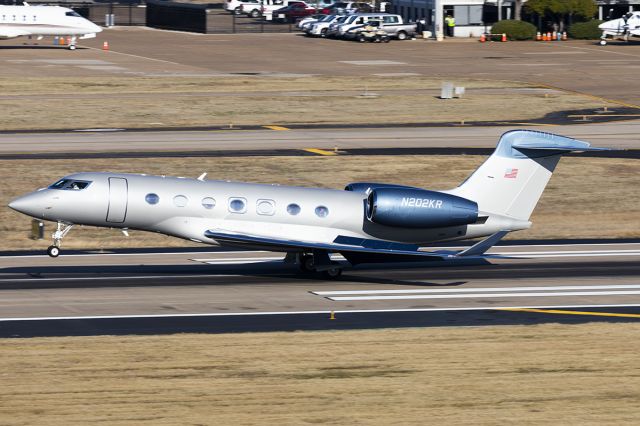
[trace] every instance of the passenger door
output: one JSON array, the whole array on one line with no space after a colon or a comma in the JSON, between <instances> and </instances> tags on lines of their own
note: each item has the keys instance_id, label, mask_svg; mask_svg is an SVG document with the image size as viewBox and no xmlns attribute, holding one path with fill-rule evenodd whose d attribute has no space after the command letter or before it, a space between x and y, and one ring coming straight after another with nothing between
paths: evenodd
<instances>
[{"instance_id":1,"label":"passenger door","mask_svg":"<svg viewBox=\"0 0 640 426\"><path fill-rule=\"evenodd\" d=\"M109 177L109 202L106 221L112 223L124 223L126 216L128 201L128 181L124 178Z\"/></svg>"}]
</instances>

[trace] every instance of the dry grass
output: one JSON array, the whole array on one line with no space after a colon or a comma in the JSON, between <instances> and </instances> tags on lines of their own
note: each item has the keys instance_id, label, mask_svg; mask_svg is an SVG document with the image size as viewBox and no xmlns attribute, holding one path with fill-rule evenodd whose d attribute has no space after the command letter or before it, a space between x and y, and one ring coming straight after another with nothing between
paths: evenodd
<instances>
[{"instance_id":1,"label":"dry grass","mask_svg":"<svg viewBox=\"0 0 640 426\"><path fill-rule=\"evenodd\" d=\"M551 424L576 425L635 424L640 414L640 365L636 360L640 347L640 324L590 324L571 326L554 325L471 328L436 328L393 330L244 334L12 339L0 340L0 423L9 425L56 424L67 425L97 423L116 425L145 424L219 425L392 424Z\"/></svg>"},{"instance_id":2,"label":"dry grass","mask_svg":"<svg viewBox=\"0 0 640 426\"><path fill-rule=\"evenodd\" d=\"M604 102L580 95L550 91L546 95L540 92L518 90L529 86L511 82L467 80L455 82L468 88L465 98L445 101L435 98L443 80L423 77L395 79L380 77L328 77L276 78L220 77L208 78L138 78L80 78L71 80L60 78L0 79L0 110L0 130L114 127L118 128L227 125L310 124L404 123L455 121L484 121L525 120L542 117L549 112L602 107ZM374 99L359 97L365 91L379 93L381 98Z\"/></svg>"},{"instance_id":3,"label":"dry grass","mask_svg":"<svg viewBox=\"0 0 640 426\"><path fill-rule=\"evenodd\" d=\"M194 176L207 170L209 179L248 180L255 182L341 188L348 182L359 181L391 182L437 189L444 189L456 186L485 159L479 156L343 156L339 157L288 157L148 158L143 163L138 160L91 159L87 160L25 160L0 162L0 181L12 183L6 186L0 195L0 230L3 235L3 250L18 249L45 248L51 241L31 241L27 237L30 226L30 219L7 208L7 203L16 196L47 185L66 174L79 171L122 171L183 176ZM640 237L640 204L638 200L640 184L640 162L635 160L582 158L564 158L560 164L531 219L534 223L532 229L511 234L511 238L593 238ZM93 248L194 245L181 240L150 233L132 232L129 239L116 230L103 230L92 228L80 228L73 230L64 243L65 248ZM30 177L23 181L15 176ZM193 164L198 164L199 170L193 170Z\"/></svg>"}]
</instances>

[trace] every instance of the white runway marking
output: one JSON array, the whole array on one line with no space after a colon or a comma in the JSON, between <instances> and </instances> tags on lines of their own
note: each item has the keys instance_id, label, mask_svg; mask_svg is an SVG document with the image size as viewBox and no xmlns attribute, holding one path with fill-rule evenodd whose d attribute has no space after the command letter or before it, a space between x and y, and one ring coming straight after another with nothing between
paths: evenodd
<instances>
[{"instance_id":1,"label":"white runway marking","mask_svg":"<svg viewBox=\"0 0 640 426\"><path fill-rule=\"evenodd\" d=\"M526 309L566 309L601 308L640 307L640 304L583 304L579 305L531 305L509 306L491 306L452 308L426 308L404 309L381 309L359 310L330 310L296 311L239 312L211 313L158 314L120 315L82 316L38 317L32 317L0 318L0 322L23 321L75 320L114 319L162 318L212 317L237 316L284 315L317 314L324 314L328 315L332 312L336 314L361 313L391 313L414 312L468 311L491 310Z\"/></svg>"},{"instance_id":2,"label":"white runway marking","mask_svg":"<svg viewBox=\"0 0 640 426\"><path fill-rule=\"evenodd\" d=\"M330 300L335 301L365 301L388 300L402 300L425 299L467 299L490 298L506 298L529 297L549 297L572 296L606 296L629 295L636 295L640 294L640 290L635 290L631 291L586 291L564 292L536 292L522 293L518 292L514 293L480 293L458 294L432 294L410 295L380 296L356 296L334 297L326 297Z\"/></svg>"},{"instance_id":3,"label":"white runway marking","mask_svg":"<svg viewBox=\"0 0 640 426\"><path fill-rule=\"evenodd\" d=\"M357 290L335 291L313 291L310 293L321 296L334 296L357 295L390 294L424 294L449 293L495 292L524 291L550 291L554 290L558 291L575 290L632 289L640 289L640 284L630 284L628 285L593 285L571 286L546 286L524 287L500 287L478 288L449 288L427 289L385 290Z\"/></svg>"},{"instance_id":4,"label":"white runway marking","mask_svg":"<svg viewBox=\"0 0 640 426\"><path fill-rule=\"evenodd\" d=\"M223 275L213 274L204 274L194 275L187 274L183 275L164 275L138 276L134 275L128 276L117 276L111 277L107 276L93 277L67 277L27 278L0 279L0 282L34 282L53 281L51 282L60 281L85 281L108 280L136 280L182 278L225 277L239 277L243 275L235 274L227 274Z\"/></svg>"}]
</instances>

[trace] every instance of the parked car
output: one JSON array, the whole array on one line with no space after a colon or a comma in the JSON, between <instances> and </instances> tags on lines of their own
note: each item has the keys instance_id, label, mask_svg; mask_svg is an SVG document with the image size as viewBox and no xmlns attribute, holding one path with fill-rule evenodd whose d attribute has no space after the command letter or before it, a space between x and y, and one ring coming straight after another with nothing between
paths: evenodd
<instances>
[{"instance_id":1,"label":"parked car","mask_svg":"<svg viewBox=\"0 0 640 426\"><path fill-rule=\"evenodd\" d=\"M368 19L370 20L366 23L378 26L380 30L385 32L389 37L396 38L399 40L404 40L414 36L416 32L416 24L405 24L401 16L392 14L383 14L380 19L376 18ZM359 39L359 33L363 31L364 27L362 25L349 28L344 34L344 38L351 39Z\"/></svg>"},{"instance_id":2,"label":"parked car","mask_svg":"<svg viewBox=\"0 0 640 426\"><path fill-rule=\"evenodd\" d=\"M252 4L251 7L243 7L243 13L244 13L251 17L263 17L267 20L272 20L274 11L285 7L290 5L294 3L304 3L304 0L259 0L260 4L256 6Z\"/></svg>"},{"instance_id":3,"label":"parked car","mask_svg":"<svg viewBox=\"0 0 640 426\"><path fill-rule=\"evenodd\" d=\"M247 5L247 7L251 6L260 6L260 0L225 0L224 9L232 13L237 14L241 14L244 6Z\"/></svg>"},{"instance_id":4,"label":"parked car","mask_svg":"<svg viewBox=\"0 0 640 426\"><path fill-rule=\"evenodd\" d=\"M375 8L372 4L363 2L336 2L330 6L326 7L321 10L322 13L331 14L336 14L341 15L355 13L368 13L373 12Z\"/></svg>"},{"instance_id":5,"label":"parked car","mask_svg":"<svg viewBox=\"0 0 640 426\"><path fill-rule=\"evenodd\" d=\"M307 27L302 29L308 34L306 35L315 36L326 37L327 32L329 27L332 23L338 22L341 18L346 18L346 16L334 15L328 15L321 20L310 23Z\"/></svg>"},{"instance_id":6,"label":"parked car","mask_svg":"<svg viewBox=\"0 0 640 426\"><path fill-rule=\"evenodd\" d=\"M297 21L297 20L317 13L319 11L314 7L309 5L303 2L297 2L283 8L275 10L273 13L273 19L292 23Z\"/></svg>"},{"instance_id":7,"label":"parked car","mask_svg":"<svg viewBox=\"0 0 640 426\"><path fill-rule=\"evenodd\" d=\"M321 21L327 18L330 15L318 14L314 14L316 15L311 15L301 19L296 25L298 28L304 32L310 28L310 26L317 22Z\"/></svg>"}]
</instances>

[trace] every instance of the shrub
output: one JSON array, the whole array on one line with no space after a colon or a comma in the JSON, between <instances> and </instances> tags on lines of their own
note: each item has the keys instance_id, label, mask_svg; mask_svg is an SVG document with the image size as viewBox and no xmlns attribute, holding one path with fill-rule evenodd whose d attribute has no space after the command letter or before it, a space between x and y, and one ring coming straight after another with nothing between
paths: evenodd
<instances>
[{"instance_id":1,"label":"shrub","mask_svg":"<svg viewBox=\"0 0 640 426\"><path fill-rule=\"evenodd\" d=\"M530 23L516 20L503 20L493 24L491 31L494 34L506 34L509 40L530 40L535 38L536 34L536 27Z\"/></svg>"},{"instance_id":2,"label":"shrub","mask_svg":"<svg viewBox=\"0 0 640 426\"><path fill-rule=\"evenodd\" d=\"M604 21L598 20L591 20L586 22L575 23L570 26L568 30L568 34L571 38L578 39L597 39L601 37L602 31L597 26Z\"/></svg>"}]
</instances>

